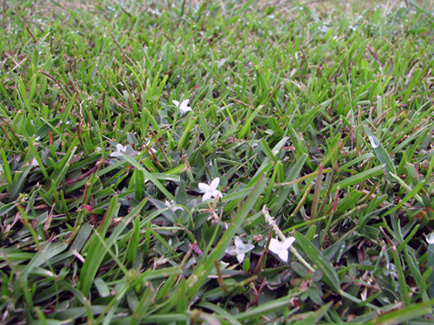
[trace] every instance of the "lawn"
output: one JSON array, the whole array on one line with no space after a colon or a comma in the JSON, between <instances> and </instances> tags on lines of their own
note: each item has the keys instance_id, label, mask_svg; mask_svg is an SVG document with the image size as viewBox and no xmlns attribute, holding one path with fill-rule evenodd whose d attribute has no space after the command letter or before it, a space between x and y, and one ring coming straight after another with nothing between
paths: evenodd
<instances>
[{"instance_id":1,"label":"lawn","mask_svg":"<svg viewBox=\"0 0 434 325\"><path fill-rule=\"evenodd\" d=\"M431 324L434 320L434 181L433 115L434 11L429 1L211 1L45 1L2 1L0 47L0 323L9 324L261 324L355 323L360 324Z\"/></svg>"}]
</instances>

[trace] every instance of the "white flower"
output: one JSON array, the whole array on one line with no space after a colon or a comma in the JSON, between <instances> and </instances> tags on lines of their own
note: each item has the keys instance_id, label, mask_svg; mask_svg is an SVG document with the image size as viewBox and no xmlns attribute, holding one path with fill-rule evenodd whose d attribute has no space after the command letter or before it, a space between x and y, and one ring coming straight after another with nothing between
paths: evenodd
<instances>
[{"instance_id":1,"label":"white flower","mask_svg":"<svg viewBox=\"0 0 434 325\"><path fill-rule=\"evenodd\" d=\"M292 245L295 241L295 237L289 237L282 243L276 239L272 238L270 242L269 249L272 252L278 255L280 259L287 263L288 259L288 250Z\"/></svg>"},{"instance_id":2,"label":"white flower","mask_svg":"<svg viewBox=\"0 0 434 325\"><path fill-rule=\"evenodd\" d=\"M216 198L220 198L223 197L222 193L218 190L217 190L220 180L221 179L217 177L212 181L210 185L203 183L199 183L198 186L202 193L204 193L202 200L203 201L209 200L212 197Z\"/></svg>"},{"instance_id":3,"label":"white flower","mask_svg":"<svg viewBox=\"0 0 434 325\"><path fill-rule=\"evenodd\" d=\"M235 256L236 255L239 263L242 263L244 259L246 253L253 249L255 245L249 244L244 244L241 239L237 236L236 238L235 236L235 245L227 248L226 251L229 255Z\"/></svg>"},{"instance_id":4,"label":"white flower","mask_svg":"<svg viewBox=\"0 0 434 325\"><path fill-rule=\"evenodd\" d=\"M116 147L116 151L111 153L110 156L111 157L121 157L122 155L122 153L126 153L127 147L128 146L124 146L120 144L117 144Z\"/></svg>"},{"instance_id":5,"label":"white flower","mask_svg":"<svg viewBox=\"0 0 434 325\"><path fill-rule=\"evenodd\" d=\"M180 103L176 100L172 100L172 103L176 106L178 107L181 112L181 114L183 114L187 113L187 112L192 110L191 107L188 106L189 100L188 98Z\"/></svg>"},{"instance_id":6,"label":"white flower","mask_svg":"<svg viewBox=\"0 0 434 325\"><path fill-rule=\"evenodd\" d=\"M171 211L176 212L178 210L185 210L181 207L175 205L177 204L172 200L170 202L166 200L165 203L165 205L169 208L170 208Z\"/></svg>"},{"instance_id":7,"label":"white flower","mask_svg":"<svg viewBox=\"0 0 434 325\"><path fill-rule=\"evenodd\" d=\"M434 244L434 232L430 233L430 234L426 236L426 240L430 245Z\"/></svg>"}]
</instances>

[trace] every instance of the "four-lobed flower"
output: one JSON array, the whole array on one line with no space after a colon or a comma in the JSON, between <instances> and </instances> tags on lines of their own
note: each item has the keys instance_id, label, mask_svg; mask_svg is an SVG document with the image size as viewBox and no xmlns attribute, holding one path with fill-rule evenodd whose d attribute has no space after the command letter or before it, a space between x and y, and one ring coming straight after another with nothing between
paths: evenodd
<instances>
[{"instance_id":1,"label":"four-lobed flower","mask_svg":"<svg viewBox=\"0 0 434 325\"><path fill-rule=\"evenodd\" d=\"M165 203L165 204L172 212L176 212L178 210L185 210L182 207L176 206L176 202L172 200L170 202L166 200Z\"/></svg>"},{"instance_id":2,"label":"four-lobed flower","mask_svg":"<svg viewBox=\"0 0 434 325\"><path fill-rule=\"evenodd\" d=\"M238 263L242 263L245 257L245 254L250 251L254 248L254 245L250 244L244 244L241 239L237 236L236 235L234 243L234 246L230 246L226 249L226 253L233 256L237 256Z\"/></svg>"},{"instance_id":3,"label":"four-lobed flower","mask_svg":"<svg viewBox=\"0 0 434 325\"><path fill-rule=\"evenodd\" d=\"M285 241L281 242L277 239L272 238L269 245L269 250L275 254L279 256L279 258L285 262L289 261L288 260L288 250L292 245L295 241L295 237L288 237Z\"/></svg>"},{"instance_id":4,"label":"four-lobed flower","mask_svg":"<svg viewBox=\"0 0 434 325\"><path fill-rule=\"evenodd\" d=\"M180 104L180 102L176 100L172 100L172 103L176 106L177 106L181 113L182 114L184 114L192 110L191 107L188 106L189 100L190 99L185 99L187 100L183 100Z\"/></svg>"},{"instance_id":5,"label":"four-lobed flower","mask_svg":"<svg viewBox=\"0 0 434 325\"><path fill-rule=\"evenodd\" d=\"M110 152L110 157L121 157L123 153L126 153L127 147L128 146L124 146L120 144L117 144L116 147L116 151L115 151L111 153Z\"/></svg>"},{"instance_id":6,"label":"four-lobed flower","mask_svg":"<svg viewBox=\"0 0 434 325\"><path fill-rule=\"evenodd\" d=\"M118 158L122 157L122 154L126 154L133 157L137 156L139 153L136 151L129 145L128 144L124 146L121 144L117 144L116 147L116 151L114 151L110 153L110 157L114 157Z\"/></svg>"},{"instance_id":7,"label":"four-lobed flower","mask_svg":"<svg viewBox=\"0 0 434 325\"><path fill-rule=\"evenodd\" d=\"M199 183L198 186L202 193L204 193L202 200L203 201L209 200L209 199L213 197L215 198L219 198L223 197L222 193L217 189L220 181L220 180L219 176L212 181L210 185L209 185L205 183Z\"/></svg>"}]
</instances>

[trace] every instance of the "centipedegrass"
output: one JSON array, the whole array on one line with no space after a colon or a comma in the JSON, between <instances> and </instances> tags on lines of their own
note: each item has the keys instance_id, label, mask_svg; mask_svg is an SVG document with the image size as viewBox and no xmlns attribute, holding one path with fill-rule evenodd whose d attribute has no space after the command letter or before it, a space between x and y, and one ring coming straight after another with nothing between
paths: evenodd
<instances>
[{"instance_id":1,"label":"centipedegrass","mask_svg":"<svg viewBox=\"0 0 434 325\"><path fill-rule=\"evenodd\" d=\"M310 324L321 323L392 324L428 324L434 322L434 223L433 74L434 32L433 7L429 1L199 1L67 0L45 1L3 1L0 10L0 323L9 324Z\"/></svg>"}]
</instances>

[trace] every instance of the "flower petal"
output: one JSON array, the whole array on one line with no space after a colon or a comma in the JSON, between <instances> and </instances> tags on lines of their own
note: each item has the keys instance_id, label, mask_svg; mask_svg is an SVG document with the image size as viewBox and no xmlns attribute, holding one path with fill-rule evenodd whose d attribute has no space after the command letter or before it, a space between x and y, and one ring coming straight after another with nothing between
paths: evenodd
<instances>
[{"instance_id":1,"label":"flower petal","mask_svg":"<svg viewBox=\"0 0 434 325\"><path fill-rule=\"evenodd\" d=\"M179 101L175 100L172 100L172 103L176 106L178 107L179 105Z\"/></svg>"},{"instance_id":2,"label":"flower petal","mask_svg":"<svg viewBox=\"0 0 434 325\"><path fill-rule=\"evenodd\" d=\"M246 245L245 244L243 248L243 252L246 252L244 253L251 251L253 249L254 249L255 246L252 244L247 244Z\"/></svg>"},{"instance_id":3,"label":"flower petal","mask_svg":"<svg viewBox=\"0 0 434 325\"><path fill-rule=\"evenodd\" d=\"M182 114L184 114L192 110L190 107L182 107L182 106L178 109L180 110Z\"/></svg>"},{"instance_id":4,"label":"flower petal","mask_svg":"<svg viewBox=\"0 0 434 325\"><path fill-rule=\"evenodd\" d=\"M245 255L244 253L240 253L237 255L237 259L239 263L242 263L244 259Z\"/></svg>"},{"instance_id":5,"label":"flower petal","mask_svg":"<svg viewBox=\"0 0 434 325\"><path fill-rule=\"evenodd\" d=\"M282 244L276 239L272 238L270 241L269 248L270 251L276 254L280 254L279 253L282 249Z\"/></svg>"},{"instance_id":6,"label":"flower petal","mask_svg":"<svg viewBox=\"0 0 434 325\"><path fill-rule=\"evenodd\" d=\"M228 246L230 247L226 248L225 252L230 255L235 256L233 255L238 255L240 253L237 247L235 246Z\"/></svg>"},{"instance_id":7,"label":"flower petal","mask_svg":"<svg viewBox=\"0 0 434 325\"><path fill-rule=\"evenodd\" d=\"M189 99L185 99L187 100L182 101L180 105L180 109L184 111L184 110L188 110L189 109L188 105L189 101Z\"/></svg>"},{"instance_id":8,"label":"flower petal","mask_svg":"<svg viewBox=\"0 0 434 325\"><path fill-rule=\"evenodd\" d=\"M283 243L284 244L282 244L285 249L287 249L292 246L292 245L295 241L295 238L294 237L290 237L286 239Z\"/></svg>"},{"instance_id":9,"label":"flower petal","mask_svg":"<svg viewBox=\"0 0 434 325\"><path fill-rule=\"evenodd\" d=\"M110 153L110 157L121 157L122 155L122 153L118 151Z\"/></svg>"},{"instance_id":10,"label":"flower petal","mask_svg":"<svg viewBox=\"0 0 434 325\"><path fill-rule=\"evenodd\" d=\"M210 192L210 193L212 192L210 186L204 183L199 183L198 186L202 193L206 193Z\"/></svg>"},{"instance_id":11,"label":"flower petal","mask_svg":"<svg viewBox=\"0 0 434 325\"><path fill-rule=\"evenodd\" d=\"M246 253L253 249L255 246L251 244L244 244L241 239L237 236L235 239L235 245L239 252L242 253Z\"/></svg>"},{"instance_id":12,"label":"flower petal","mask_svg":"<svg viewBox=\"0 0 434 325\"><path fill-rule=\"evenodd\" d=\"M202 200L203 201L209 200L212 196L211 192L208 192L204 194Z\"/></svg>"},{"instance_id":13,"label":"flower petal","mask_svg":"<svg viewBox=\"0 0 434 325\"><path fill-rule=\"evenodd\" d=\"M217 190L213 190L215 191L212 191L212 196L215 198L222 198L223 196L221 192Z\"/></svg>"},{"instance_id":14,"label":"flower petal","mask_svg":"<svg viewBox=\"0 0 434 325\"><path fill-rule=\"evenodd\" d=\"M237 249L242 249L242 248L244 245L241 239L237 236L235 238L235 247L239 248Z\"/></svg>"},{"instance_id":15,"label":"flower petal","mask_svg":"<svg viewBox=\"0 0 434 325\"><path fill-rule=\"evenodd\" d=\"M283 260L285 262L289 261L288 260L288 252L285 248L284 250L281 250L278 254L279 258Z\"/></svg>"},{"instance_id":16,"label":"flower petal","mask_svg":"<svg viewBox=\"0 0 434 325\"><path fill-rule=\"evenodd\" d=\"M179 109L183 114L187 112L192 110L191 107L188 106L189 100L190 99L187 99L183 101L182 102L179 106Z\"/></svg>"},{"instance_id":17,"label":"flower petal","mask_svg":"<svg viewBox=\"0 0 434 325\"><path fill-rule=\"evenodd\" d=\"M219 177L215 178L211 183L210 186L212 190L216 190L218 187L220 180L220 178Z\"/></svg>"}]
</instances>

